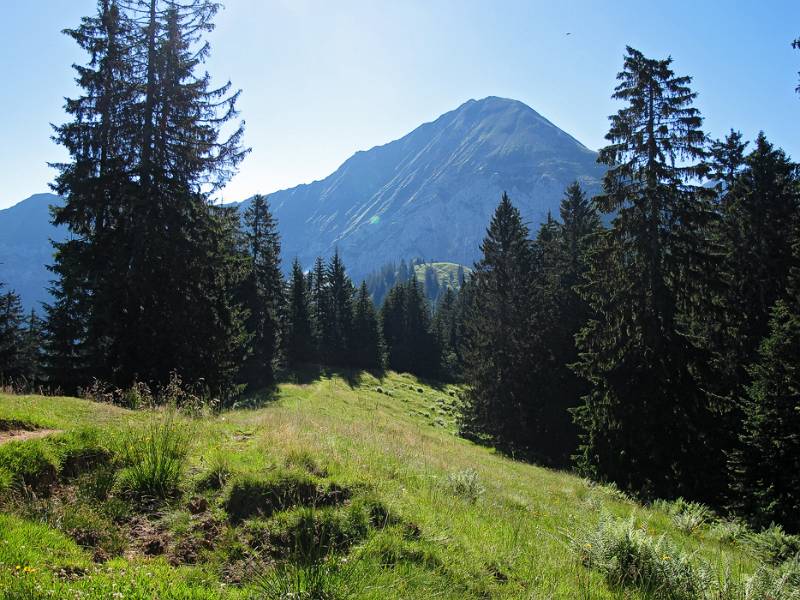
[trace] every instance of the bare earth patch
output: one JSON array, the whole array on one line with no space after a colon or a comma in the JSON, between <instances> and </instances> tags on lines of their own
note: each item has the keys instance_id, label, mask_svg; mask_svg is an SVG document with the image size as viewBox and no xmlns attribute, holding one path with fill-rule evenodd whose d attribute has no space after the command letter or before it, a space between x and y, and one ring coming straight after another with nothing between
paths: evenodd
<instances>
[{"instance_id":1,"label":"bare earth patch","mask_svg":"<svg viewBox=\"0 0 800 600\"><path fill-rule=\"evenodd\" d=\"M21 441L41 438L55 433L59 433L61 430L49 429L26 430L24 429L17 429L13 430L0 431L0 445L13 441Z\"/></svg>"}]
</instances>

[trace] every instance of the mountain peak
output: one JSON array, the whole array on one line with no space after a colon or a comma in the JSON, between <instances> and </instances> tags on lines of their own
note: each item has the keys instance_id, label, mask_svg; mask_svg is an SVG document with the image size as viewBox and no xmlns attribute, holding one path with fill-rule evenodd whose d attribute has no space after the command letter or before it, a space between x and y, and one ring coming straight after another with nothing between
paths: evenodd
<instances>
[{"instance_id":1,"label":"mountain peak","mask_svg":"<svg viewBox=\"0 0 800 600\"><path fill-rule=\"evenodd\" d=\"M477 257L486 226L503 192L507 191L533 231L550 211L557 213L565 188L577 179L590 195L598 190L603 168L595 162L597 155L521 101L493 96L468 102L394 141L354 154L329 176L321 180L268 195L280 231L285 265L297 257L306 268L318 256L329 257L337 247L355 280L391 260L418 258L470 265ZM47 298L47 282L52 276L44 266L52 262L51 239L61 241L68 234L64 228L52 228L47 207L59 199L52 195L38 195L0 213L0 278L21 293L27 307Z\"/></svg>"},{"instance_id":2,"label":"mountain peak","mask_svg":"<svg viewBox=\"0 0 800 600\"><path fill-rule=\"evenodd\" d=\"M476 259L484 229L503 191L507 190L533 229L552 211L556 213L565 188L576 179L591 193L598 189L602 168L596 162L596 154L521 101L494 96L472 99L394 141L355 154L326 179L269 195L282 232L287 259L297 256L306 266L318 255L327 256L337 247L355 276L362 275L376 266L392 260L419 257L469 264Z\"/></svg>"},{"instance_id":3,"label":"mountain peak","mask_svg":"<svg viewBox=\"0 0 800 600\"><path fill-rule=\"evenodd\" d=\"M495 96L488 96L481 99L471 99L465 102L452 112L457 113L461 111L473 111L477 114L490 114L497 111L506 111L524 113L546 120L536 111L528 105L518 100Z\"/></svg>"}]
</instances>

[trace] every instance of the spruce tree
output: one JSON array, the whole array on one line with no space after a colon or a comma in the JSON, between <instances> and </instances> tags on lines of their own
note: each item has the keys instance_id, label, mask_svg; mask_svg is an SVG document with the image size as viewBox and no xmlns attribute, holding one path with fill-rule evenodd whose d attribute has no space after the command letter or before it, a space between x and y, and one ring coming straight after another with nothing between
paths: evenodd
<instances>
[{"instance_id":1,"label":"spruce tree","mask_svg":"<svg viewBox=\"0 0 800 600\"><path fill-rule=\"evenodd\" d=\"M759 345L769 331L770 312L776 301L783 296L787 287L790 266L792 261L792 244L796 216L800 210L800 168L788 158L782 150L775 148L761 132L756 140L753 149L735 170L721 199L721 239L725 253L724 269L727 275L727 289L723 299L728 318L728 350L725 354L730 363L742 366L736 379L743 386L748 378L742 370L755 360ZM733 162L739 162L736 154Z\"/></svg>"},{"instance_id":2,"label":"spruce tree","mask_svg":"<svg viewBox=\"0 0 800 600\"><path fill-rule=\"evenodd\" d=\"M458 379L461 373L460 339L459 339L457 295L449 285L445 290L436 308L432 323L432 329L437 339L437 344L441 351L440 368L441 377L452 381Z\"/></svg>"},{"instance_id":3,"label":"spruce tree","mask_svg":"<svg viewBox=\"0 0 800 600\"><path fill-rule=\"evenodd\" d=\"M389 293L381 309L381 322L384 341L386 345L388 367L396 371L413 373L421 376L432 377L438 376L440 371L440 351L436 334L432 327L430 310L427 299L415 276L404 282L396 284Z\"/></svg>"},{"instance_id":4,"label":"spruce tree","mask_svg":"<svg viewBox=\"0 0 800 600\"><path fill-rule=\"evenodd\" d=\"M465 339L465 379L468 386L464 416L464 430L468 435L490 435L496 443L511 448L527 445L526 434L530 417L529 406L531 388L528 381L531 336L537 334L531 326L532 302L531 290L532 248L521 215L504 192L481 245L483 256L475 266L470 282L472 298Z\"/></svg>"},{"instance_id":5,"label":"spruce tree","mask_svg":"<svg viewBox=\"0 0 800 600\"><path fill-rule=\"evenodd\" d=\"M361 283L355 303L354 309L351 346L352 365L357 368L369 370L381 370L384 365L384 349L376 311L365 281Z\"/></svg>"},{"instance_id":6,"label":"spruce tree","mask_svg":"<svg viewBox=\"0 0 800 600\"><path fill-rule=\"evenodd\" d=\"M24 318L19 297L14 291L10 290L0 295L0 382L14 381L26 375L23 350L25 341ZM0 282L0 293L4 286Z\"/></svg>"},{"instance_id":7,"label":"spruce tree","mask_svg":"<svg viewBox=\"0 0 800 600\"><path fill-rule=\"evenodd\" d=\"M406 284L397 284L390 290L381 307L380 316L383 338L386 345L387 355L387 363L389 368L400 372L409 370L410 359L408 346L405 342L405 328Z\"/></svg>"},{"instance_id":8,"label":"spruce tree","mask_svg":"<svg viewBox=\"0 0 800 600\"><path fill-rule=\"evenodd\" d=\"M753 153L748 157L747 166L732 192L732 214L742 219L737 230L750 235L742 235L741 247L732 249L732 255L741 260L741 266L733 275L732 291L740 322L733 331L739 335L733 356L748 362L745 376L733 381L745 389L733 388L732 394L743 399L741 403L742 425L739 431L740 445L731 452L732 491L730 504L758 527L765 527L776 521L792 532L800 534L800 439L797 434L800 429L800 232L800 183L797 166L789 162L781 151L775 151L760 136ZM774 303L765 322L763 303L773 299ZM765 334L757 349L753 347L761 331Z\"/></svg>"},{"instance_id":9,"label":"spruce tree","mask_svg":"<svg viewBox=\"0 0 800 600\"><path fill-rule=\"evenodd\" d=\"M328 284L324 261L321 257L317 257L314 264L310 288L311 292L312 318L313 331L315 344L316 359L320 362L324 362L325 358L325 341L324 336L327 326L327 321L329 313L329 303Z\"/></svg>"},{"instance_id":10,"label":"spruce tree","mask_svg":"<svg viewBox=\"0 0 800 600\"><path fill-rule=\"evenodd\" d=\"M770 333L760 346L758 359L749 371L753 379L748 389L743 408L745 416L741 436L742 448L733 454L733 505L748 517L756 527L765 527L778 522L790 533L800 533L800 405L800 295L795 291L791 299L778 301L772 311Z\"/></svg>"},{"instance_id":11,"label":"spruce tree","mask_svg":"<svg viewBox=\"0 0 800 600\"><path fill-rule=\"evenodd\" d=\"M303 272L299 262L296 258L293 262L288 294L287 327L285 344L287 360L290 366L294 367L312 362L315 356L315 348L312 327L310 293L307 279Z\"/></svg>"},{"instance_id":12,"label":"spruce tree","mask_svg":"<svg viewBox=\"0 0 800 600\"><path fill-rule=\"evenodd\" d=\"M39 317L33 308L27 317L23 335L21 353L21 361L23 368L23 376L30 386L43 383L43 355L45 339L44 325L44 321Z\"/></svg>"},{"instance_id":13,"label":"spruce tree","mask_svg":"<svg viewBox=\"0 0 800 600\"><path fill-rule=\"evenodd\" d=\"M609 167L603 181L604 193L596 199L602 212L615 215L610 231L599 234L582 294L595 315L578 336L578 371L592 387L575 414L581 433L579 468L592 477L613 481L625 489L648 496L682 495L716 501L724 484L721 448L715 447L714 420L693 368L707 361L703 341L688 337L702 292L711 263L705 237L713 214L705 192L694 183L704 176L705 141L700 113L692 104L696 95L690 88L691 78L674 75L670 59L656 61L629 47L613 98L626 102L624 107L610 118L609 145L600 151L599 160Z\"/></svg>"},{"instance_id":14,"label":"spruce tree","mask_svg":"<svg viewBox=\"0 0 800 600\"><path fill-rule=\"evenodd\" d=\"M424 278L424 291L426 296L433 305L437 305L440 294L440 285L436 271L432 266L428 265L425 267Z\"/></svg>"},{"instance_id":15,"label":"spruce tree","mask_svg":"<svg viewBox=\"0 0 800 600\"><path fill-rule=\"evenodd\" d=\"M243 215L245 241L249 262L247 275L243 281L242 303L248 312L245 323L252 340L252 351L244 368L247 381L257 387L272 384L275 379L275 371L280 363L281 333L283 306L283 279L280 266L280 242L276 223L271 213L267 199L261 195L255 195Z\"/></svg>"},{"instance_id":16,"label":"spruce tree","mask_svg":"<svg viewBox=\"0 0 800 600\"><path fill-rule=\"evenodd\" d=\"M800 50L800 37L799 37L792 42L792 47L795 49ZM796 88L796 92L800 95L800 84L799 82ZM798 72L798 75L800 75L800 72Z\"/></svg>"},{"instance_id":17,"label":"spruce tree","mask_svg":"<svg viewBox=\"0 0 800 600\"><path fill-rule=\"evenodd\" d=\"M211 206L211 194L225 184L247 152L241 147L242 125L225 138L220 132L235 117L237 93L231 93L229 84L213 89L208 74L197 75L210 50L202 37L213 28L212 18L220 5L206 0L130 2L99 0L96 17L84 19L80 27L66 32L90 55L87 65L76 67L82 95L66 102L72 121L56 128L56 140L67 148L71 161L56 166L60 171L53 188L66 199L64 207L54 211L54 224L66 225L72 234L70 241L58 245L53 270L57 277L54 311L59 312L60 324L49 329L62 331L60 342L49 344L49 364L65 366L77 346L83 363L72 374L94 375L125 386L137 377L155 383L167 380L171 371L178 369L186 380L202 380L216 391L231 385L236 349L242 345L241 308L230 300L242 274L232 211ZM66 310L74 310L68 318L81 321L66 327Z\"/></svg>"},{"instance_id":18,"label":"spruce tree","mask_svg":"<svg viewBox=\"0 0 800 600\"><path fill-rule=\"evenodd\" d=\"M748 142L742 140L742 133L731 129L729 134L722 140L717 140L712 143L709 150L709 179L716 184L718 193L724 196L734 184L745 163L745 152Z\"/></svg>"},{"instance_id":19,"label":"spruce tree","mask_svg":"<svg viewBox=\"0 0 800 600\"><path fill-rule=\"evenodd\" d=\"M75 358L72 346L80 346L81 365L72 370L72 377L62 383L74 392L74 377L86 377L89 371L100 379L112 379L122 354L121 339L126 333L128 257L124 253L130 247L128 225L133 219L126 208L136 187L130 166L137 161L137 128L138 74L135 66L137 33L135 25L117 1L99 0L95 17L85 17L78 28L64 30L88 55L87 64L74 66L82 94L66 101L65 110L74 120L55 128L54 139L68 151L71 161L52 165L60 171L52 188L67 201L63 206L52 208L54 225L66 225L71 232L70 240L55 244L55 263L51 269L56 277L52 294L69 314L63 314L57 329L64 331L66 320L74 321L69 334L81 337L50 346L51 362L62 364L64 368L56 370L66 376L67 362ZM64 356L51 354L63 350Z\"/></svg>"},{"instance_id":20,"label":"spruce tree","mask_svg":"<svg viewBox=\"0 0 800 600\"><path fill-rule=\"evenodd\" d=\"M425 293L416 276L412 276L406 285L405 304L404 310L405 324L404 341L408 348L408 354L409 360L408 371L425 377L436 377L440 372L440 351L437 338L432 328L430 305Z\"/></svg>"},{"instance_id":21,"label":"spruce tree","mask_svg":"<svg viewBox=\"0 0 800 600\"><path fill-rule=\"evenodd\" d=\"M571 370L571 365L579 359L574 339L579 330L588 322L591 312L587 304L577 293L576 286L582 283L587 269L588 253L593 239L600 229L600 222L594 207L577 182L568 186L560 207L561 224L549 216L539 231L533 248L534 252L532 292L536 307L532 316L537 334L531 341L532 362L530 372L532 388L531 413L537 417L530 424L530 450L538 459L552 465L567 466L577 446L577 432L572 420L571 411L579 405L580 399L588 390L587 384Z\"/></svg>"},{"instance_id":22,"label":"spruce tree","mask_svg":"<svg viewBox=\"0 0 800 600\"><path fill-rule=\"evenodd\" d=\"M750 366L758 359L759 346L768 333L771 310L780 297L784 299L792 256L793 221L800 208L800 171L781 150L774 148L761 133L752 151L746 154L747 143L742 141L741 134L732 131L724 140L711 145L710 176L716 183L718 217L711 232L722 259L717 272L719 287L709 289L702 294L714 299L698 320L702 327L694 333L707 339L713 352L708 363L710 374L702 384L717 405L718 432L726 432L716 443L728 453L734 452L738 445L736 437L744 417L742 401L751 382Z\"/></svg>"},{"instance_id":23,"label":"spruce tree","mask_svg":"<svg viewBox=\"0 0 800 600\"><path fill-rule=\"evenodd\" d=\"M324 278L327 285L325 293L326 303L322 326L323 357L327 364L339 366L352 366L353 307L354 287L346 272L345 268L337 249L326 268Z\"/></svg>"},{"instance_id":24,"label":"spruce tree","mask_svg":"<svg viewBox=\"0 0 800 600\"><path fill-rule=\"evenodd\" d=\"M81 387L91 380L92 372L96 378L98 373L89 367L89 353L86 346L86 329L88 318L85 303L86 298L82 293L83 287L71 287L75 278L62 276L57 285L51 286L50 291L53 301L45 305L46 321L45 319L43 370L49 385L67 395L75 395ZM55 269L64 264L57 261Z\"/></svg>"}]
</instances>

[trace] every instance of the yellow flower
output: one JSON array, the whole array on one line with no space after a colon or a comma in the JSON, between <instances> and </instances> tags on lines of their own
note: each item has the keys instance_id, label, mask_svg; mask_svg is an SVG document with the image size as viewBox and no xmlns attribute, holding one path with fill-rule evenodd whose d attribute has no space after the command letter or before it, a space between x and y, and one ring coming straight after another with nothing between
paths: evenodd
<instances>
[{"instance_id":1,"label":"yellow flower","mask_svg":"<svg viewBox=\"0 0 800 600\"><path fill-rule=\"evenodd\" d=\"M662 556L662 560L667 561L671 560L671 558L667 555L666 554Z\"/></svg>"}]
</instances>

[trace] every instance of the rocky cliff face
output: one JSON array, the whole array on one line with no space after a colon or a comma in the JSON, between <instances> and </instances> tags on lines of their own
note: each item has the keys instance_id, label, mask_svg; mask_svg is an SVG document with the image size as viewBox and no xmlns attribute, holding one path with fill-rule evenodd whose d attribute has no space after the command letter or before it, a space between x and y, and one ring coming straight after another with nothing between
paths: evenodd
<instances>
[{"instance_id":1,"label":"rocky cliff face","mask_svg":"<svg viewBox=\"0 0 800 600\"><path fill-rule=\"evenodd\" d=\"M297 256L306 267L318 255L328 256L337 246L353 274L362 274L390 260L414 257L470 264L476 259L488 221L503 191L507 191L534 231L550 210L556 215L563 191L574 179L579 181L591 192L597 192L603 169L596 162L596 154L521 102L493 97L477 101L472 100L394 142L355 154L327 179L270 194L269 198L282 232L285 259Z\"/></svg>"}]
</instances>

